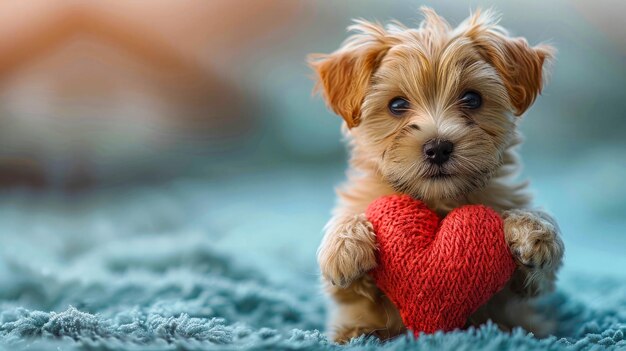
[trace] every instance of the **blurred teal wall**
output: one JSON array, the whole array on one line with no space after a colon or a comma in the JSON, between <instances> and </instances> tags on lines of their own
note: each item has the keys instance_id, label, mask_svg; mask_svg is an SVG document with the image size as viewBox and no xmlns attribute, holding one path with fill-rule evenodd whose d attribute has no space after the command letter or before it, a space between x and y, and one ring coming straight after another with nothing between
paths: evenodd
<instances>
[{"instance_id":1,"label":"blurred teal wall","mask_svg":"<svg viewBox=\"0 0 626 351\"><path fill-rule=\"evenodd\" d=\"M225 210L247 227L245 233L253 232L259 223L291 211L310 216L310 221L297 228L305 239L295 237L293 245L305 245L311 262L324 223L333 204L333 185L342 181L347 156L340 132L341 119L329 112L321 98L312 96L312 73L305 63L309 53L334 51L346 37L346 28L354 17L385 22L394 18L408 25L419 25L421 5L431 6L454 26L468 16L471 9L492 7L502 15L501 24L513 34L526 37L532 45L547 41L559 50L543 95L520 121L526 140L521 150L525 166L522 177L531 179L537 205L555 214L562 227L568 250L568 266L579 270L593 270L600 266L614 267L617 258L626 266L625 248L626 176L626 29L620 16L626 12L626 2L607 0L590 2L581 0L532 1L376 1L372 0L316 1L266 0L273 6L253 8L265 21L246 20L235 3L222 32L189 30L201 34L192 43L200 62L238 93L227 99L201 92L222 103L224 110L217 113L219 120L236 126L213 140L204 134L196 139L179 130L163 132L172 138L156 141L160 148L140 143L137 135L157 129L153 122L132 121L123 108L116 116L121 131L105 134L112 139L100 140L106 148L80 149L78 153L87 161L106 157L111 148L123 156L124 163L112 165L106 163L94 172L104 193L112 183L132 187L155 183L158 187L172 179L194 177L211 193L217 190L219 197L202 196L203 201L219 204L223 196L233 203ZM265 234L289 237L300 223L290 217L279 217L283 230L275 223L268 225ZM257 221L240 221L240 212L249 213L263 203L265 212L256 211ZM26 143L37 139L31 134L20 135L9 131L16 140ZM180 11L165 17L185 22L187 12ZM22 98L27 106L38 99L27 92ZM83 124L83 129L99 132L98 124ZM33 198L33 202L50 210L56 207ZM79 136L89 143L95 138L81 132ZM71 167L62 162L53 166L64 171ZM187 95L168 85L166 92ZM214 90L224 94L225 88L219 84ZM279 18L273 26L267 25L274 17ZM268 199L275 199L274 207L267 205ZM128 178L116 177L122 173L131 174ZM165 34L176 34L175 30L163 30ZM27 226L14 232L28 232ZM206 203L200 203L197 208L204 210ZM119 142L125 134L128 143ZM83 233L83 224L75 226ZM144 113L151 118L152 109ZM66 142L67 134L58 139ZM101 104L111 103L105 98ZM90 104L86 111L93 112Z\"/></svg>"}]
</instances>

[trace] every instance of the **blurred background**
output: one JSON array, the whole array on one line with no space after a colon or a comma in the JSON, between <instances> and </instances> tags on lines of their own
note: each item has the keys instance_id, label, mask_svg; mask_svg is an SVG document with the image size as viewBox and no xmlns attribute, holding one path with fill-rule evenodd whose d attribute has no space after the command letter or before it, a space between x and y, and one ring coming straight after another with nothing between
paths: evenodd
<instances>
[{"instance_id":1,"label":"blurred background","mask_svg":"<svg viewBox=\"0 0 626 351\"><path fill-rule=\"evenodd\" d=\"M567 247L566 271L605 272L625 276L626 220L626 31L622 19L626 5L619 0L493 1L293 1L289 0L135 1L88 1L57 0L48 2L8 1L0 2L0 253L7 261L27 263L25 256L37 256L47 264L71 261L73 257L90 255L92 248L151 235L183 236L189 231L227 250L244 251L247 260L257 256L256 264L274 267L289 262L312 281L316 281L315 251L334 200L333 187L342 181L347 157L340 133L340 119L327 110L321 98L311 96L313 84L305 59L308 53L334 51L346 36L345 30L353 17L384 21L395 19L417 26L419 5L430 5L454 25L468 16L470 8L494 6L502 15L502 26L536 44L545 40L559 49L548 86L520 125L527 139L521 151L526 165L521 177L531 179L537 205L555 214L561 225ZM174 244L155 240L141 246L145 253Z\"/></svg>"}]
</instances>

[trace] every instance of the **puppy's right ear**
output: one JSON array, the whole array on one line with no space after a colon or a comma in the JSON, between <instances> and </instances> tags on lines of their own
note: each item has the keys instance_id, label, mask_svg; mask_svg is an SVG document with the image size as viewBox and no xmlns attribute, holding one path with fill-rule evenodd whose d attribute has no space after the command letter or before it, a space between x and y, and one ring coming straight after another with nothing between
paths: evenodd
<instances>
[{"instance_id":1,"label":"puppy's right ear","mask_svg":"<svg viewBox=\"0 0 626 351\"><path fill-rule=\"evenodd\" d=\"M360 121L360 111L371 77L390 47L389 39L383 27L377 24L360 20L348 29L356 32L345 41L340 49L330 54L314 54L309 56L308 62L317 75L317 83L314 91L321 91L328 105L345 120L349 128L357 126Z\"/></svg>"},{"instance_id":2,"label":"puppy's right ear","mask_svg":"<svg viewBox=\"0 0 626 351\"><path fill-rule=\"evenodd\" d=\"M553 58L556 50L549 45L540 45L532 48L524 38L511 38L503 28L497 25L497 16L490 10L482 12L478 10L459 27L465 31L465 35L471 39L480 55L497 70L503 81L508 93L511 106L515 115L520 116L531 106L537 96L542 91L544 76L544 63Z\"/></svg>"}]
</instances>

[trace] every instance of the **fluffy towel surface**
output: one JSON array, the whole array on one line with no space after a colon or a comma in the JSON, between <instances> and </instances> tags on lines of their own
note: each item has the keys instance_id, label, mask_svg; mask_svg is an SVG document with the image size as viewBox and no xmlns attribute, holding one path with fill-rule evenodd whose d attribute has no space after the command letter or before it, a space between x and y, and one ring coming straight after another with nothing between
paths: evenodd
<instances>
[{"instance_id":1,"label":"fluffy towel surface","mask_svg":"<svg viewBox=\"0 0 626 351\"><path fill-rule=\"evenodd\" d=\"M0 199L0 349L174 350L184 349L221 350L502 350L583 350L626 349L626 283L623 279L564 273L556 294L541 302L542 308L559 321L558 335L541 341L519 329L508 335L489 324L481 328L422 336L416 341L410 334L382 345L378 340L360 337L344 348L329 342L324 334L326 308L323 296L319 291L315 252L321 229L333 201L332 184L337 181L305 169L300 173L291 171L288 181L274 174L258 175L242 178L233 177L218 184L199 181L186 181L158 187L109 190L83 196L72 201L53 195L4 194Z\"/></svg>"}]
</instances>

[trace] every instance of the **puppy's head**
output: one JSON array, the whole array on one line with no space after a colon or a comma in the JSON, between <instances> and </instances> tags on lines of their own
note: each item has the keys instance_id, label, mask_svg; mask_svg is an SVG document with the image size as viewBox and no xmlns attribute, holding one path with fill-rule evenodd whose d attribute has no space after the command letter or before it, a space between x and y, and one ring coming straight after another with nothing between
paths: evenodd
<instances>
[{"instance_id":1,"label":"puppy's head","mask_svg":"<svg viewBox=\"0 0 626 351\"><path fill-rule=\"evenodd\" d=\"M355 31L336 52L325 55L312 55L310 62L318 77L318 87L330 107L346 121L353 147L353 161L364 166L372 166L397 191L425 199L457 197L485 184L502 164L503 155L515 133L515 119L530 107L542 87L543 62L552 55L552 48L546 46L530 47L523 38L511 38L495 21L490 12L476 13L454 29L431 9L423 8L425 18L418 29L408 28L396 22L384 28L378 24L358 20L350 29Z\"/></svg>"}]
</instances>

